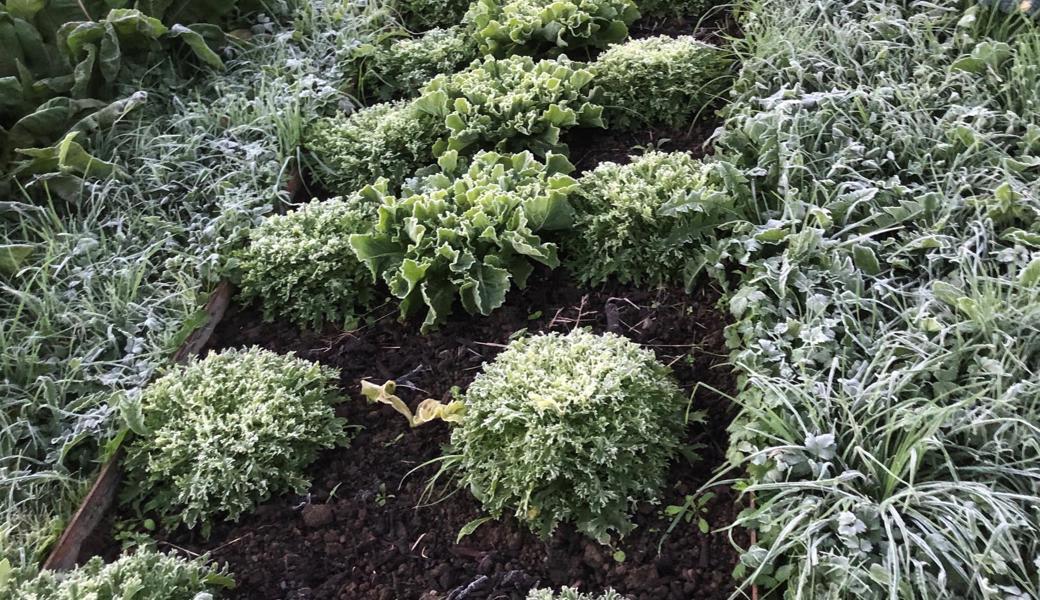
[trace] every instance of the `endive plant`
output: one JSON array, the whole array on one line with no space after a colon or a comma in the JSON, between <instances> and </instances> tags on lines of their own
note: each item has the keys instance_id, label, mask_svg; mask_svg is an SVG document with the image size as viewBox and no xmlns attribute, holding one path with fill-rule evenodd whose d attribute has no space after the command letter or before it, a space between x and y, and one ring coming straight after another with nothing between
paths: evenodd
<instances>
[{"instance_id":1,"label":"endive plant","mask_svg":"<svg viewBox=\"0 0 1040 600\"><path fill-rule=\"evenodd\" d=\"M128 600L132 598L172 598L194 599L212 598L222 590L234 587L234 582L225 568L220 568L210 565L206 558L188 559L147 549L141 549L132 554L122 556L108 565L98 556L67 573L42 570L36 577L19 582L0 582L0 593L5 592L4 584L10 584L10 597L22 600L80 600L87 598L94 600Z\"/></svg>"},{"instance_id":2,"label":"endive plant","mask_svg":"<svg viewBox=\"0 0 1040 600\"><path fill-rule=\"evenodd\" d=\"M137 399L125 404L122 412L137 436L129 445L124 463L128 480L123 499L142 512L158 514L167 526L200 526L205 537L216 518L235 520L274 494L305 490L309 484L303 470L321 450L347 441L343 420L336 417L332 405L340 400L332 383L337 377L335 370L291 356L283 356L256 348L222 351L174 368L146 388Z\"/></svg>"},{"instance_id":3,"label":"endive plant","mask_svg":"<svg viewBox=\"0 0 1040 600\"><path fill-rule=\"evenodd\" d=\"M501 57L517 54L557 54L583 47L602 48L625 39L628 35L628 26L639 17L639 11L632 0L475 0L465 15L465 21L473 30L483 53Z\"/></svg>"},{"instance_id":4,"label":"endive plant","mask_svg":"<svg viewBox=\"0 0 1040 600\"><path fill-rule=\"evenodd\" d=\"M421 328L424 333L447 320L457 300L470 315L487 315L503 304L511 285L524 286L536 263L552 267L558 266L557 245L542 238L543 233L568 228L573 218L568 196L578 184L568 174L574 168L564 156L549 153L543 162L527 152L510 155L481 151L471 160L461 159L455 150L446 152L439 161L440 172L424 178L398 196L388 193L385 179L360 191L361 196L379 206L377 221L371 232L354 234L349 240L358 258L368 266L374 276L383 278L394 296L400 299L402 319L424 309L426 313Z\"/></svg>"},{"instance_id":5,"label":"endive plant","mask_svg":"<svg viewBox=\"0 0 1040 600\"><path fill-rule=\"evenodd\" d=\"M466 410L461 424L453 428L446 467L455 473L461 486L471 491L493 517L511 515L540 535L549 536L560 523L573 523L580 531L603 544L635 527L628 516L635 502L656 500L663 486L668 463L678 449L687 422L684 413L687 403L667 368L658 362L653 352L614 334L599 335L580 329L567 334L544 334L515 340L479 374L461 398Z\"/></svg>"},{"instance_id":6,"label":"endive plant","mask_svg":"<svg viewBox=\"0 0 1040 600\"><path fill-rule=\"evenodd\" d=\"M538 61L526 56L514 56L504 59L486 58L457 74L439 76L428 83L415 104L418 109L443 121L447 131L443 131L434 148L434 153L438 155L447 150L472 153L474 149L494 149L501 152L531 151L537 154L566 151L560 140L561 131L574 127L603 127L602 107L590 101L594 76L584 65L562 58Z\"/></svg>"}]
</instances>

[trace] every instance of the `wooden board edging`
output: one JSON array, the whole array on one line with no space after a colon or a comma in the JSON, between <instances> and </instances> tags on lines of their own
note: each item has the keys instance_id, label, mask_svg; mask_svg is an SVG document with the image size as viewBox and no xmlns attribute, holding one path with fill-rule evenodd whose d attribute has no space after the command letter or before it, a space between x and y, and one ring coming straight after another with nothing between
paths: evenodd
<instances>
[{"instance_id":1,"label":"wooden board edging","mask_svg":"<svg viewBox=\"0 0 1040 600\"><path fill-rule=\"evenodd\" d=\"M121 446L102 467L96 479L43 564L41 568L55 570L68 570L79 564L82 545L95 531L114 502L119 485L122 479L122 473L119 467L124 451ZM222 279L213 291L204 306L205 316L202 324L187 337L171 358L174 364L182 364L205 347L230 305L233 287L229 281ZM291 201L295 201L304 189L302 175L295 168L290 175L285 188Z\"/></svg>"},{"instance_id":2,"label":"wooden board edging","mask_svg":"<svg viewBox=\"0 0 1040 600\"><path fill-rule=\"evenodd\" d=\"M71 569L79 564L82 545L95 531L114 502L122 476L120 464L125 452L121 446L103 466L93 484L69 522L43 565L44 569L63 571ZM203 349L226 312L232 296L232 285L225 280L219 283L210 296L204 308L206 314L202 325L188 336L172 357L173 363L180 364Z\"/></svg>"}]
</instances>

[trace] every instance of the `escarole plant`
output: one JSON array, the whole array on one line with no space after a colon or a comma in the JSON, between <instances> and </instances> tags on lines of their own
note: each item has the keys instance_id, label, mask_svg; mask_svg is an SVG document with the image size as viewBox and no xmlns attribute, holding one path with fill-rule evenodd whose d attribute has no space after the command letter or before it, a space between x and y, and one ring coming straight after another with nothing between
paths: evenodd
<instances>
[{"instance_id":1,"label":"escarole plant","mask_svg":"<svg viewBox=\"0 0 1040 600\"><path fill-rule=\"evenodd\" d=\"M633 0L478 0L470 6L464 21L471 26L483 52L500 57L518 54L553 54L580 47L602 48L625 39L628 35L628 26L640 16Z\"/></svg>"},{"instance_id":2,"label":"escarole plant","mask_svg":"<svg viewBox=\"0 0 1040 600\"><path fill-rule=\"evenodd\" d=\"M328 322L348 329L355 326L359 317L377 298L369 271L359 263L349 244L349 235L369 229L375 209L356 196L306 203L287 214L269 216L251 232L249 245L234 253L233 267L239 276L240 297L246 302L260 300L265 321L286 318L301 326L317 329Z\"/></svg>"},{"instance_id":3,"label":"escarole plant","mask_svg":"<svg viewBox=\"0 0 1040 600\"><path fill-rule=\"evenodd\" d=\"M678 127L689 123L695 115L714 101L730 83L729 71L733 61L729 51L699 41L691 36L670 37L659 36L635 40L614 46L603 52L594 64L596 83L603 95L596 100L603 102L607 121L612 128L632 129L648 125Z\"/></svg>"},{"instance_id":4,"label":"escarole plant","mask_svg":"<svg viewBox=\"0 0 1040 600\"><path fill-rule=\"evenodd\" d=\"M668 368L656 361L655 354L620 336L576 330L567 335L547 334L516 340L479 374L464 395L465 415L460 425L454 428L445 467L457 473L460 485L468 488L494 518L510 513L542 536L548 536L560 523L573 522L580 531L605 544L613 533L624 534L634 528L628 514L633 502L655 500L662 487L669 460L678 449L685 426L685 401Z\"/></svg>"},{"instance_id":5,"label":"escarole plant","mask_svg":"<svg viewBox=\"0 0 1040 600\"><path fill-rule=\"evenodd\" d=\"M555 268L559 264L556 245L542 240L539 233L570 227L573 212L567 198L577 184L568 174L574 168L565 157L549 153L543 163L528 152L510 155L482 151L470 161L460 159L456 151L448 151L438 162L441 172L419 181L416 189L397 197L388 194L385 180L367 188L360 193L380 203L377 222L371 232L352 235L349 241L359 259L367 264L373 274L384 278L392 294L401 300L402 318L425 306L427 314L421 328L424 333L447 318L457 298L469 314L487 315L503 303L511 283L524 287L535 262Z\"/></svg>"},{"instance_id":6,"label":"escarole plant","mask_svg":"<svg viewBox=\"0 0 1040 600\"><path fill-rule=\"evenodd\" d=\"M379 178L386 178L394 188L418 169L433 162L432 146L444 128L439 119L427 113L417 111L412 103L400 101L374 105L350 114L319 120L305 131L303 140L311 173L334 194L349 196Z\"/></svg>"},{"instance_id":7,"label":"escarole plant","mask_svg":"<svg viewBox=\"0 0 1040 600\"><path fill-rule=\"evenodd\" d=\"M138 435L128 447L125 465L128 481L124 500L145 513L157 513L167 527L183 524L190 528L201 524L204 537L215 518L234 520L276 493L301 492L309 486L303 470L317 455L318 451L346 441L343 420L336 417L332 405L340 400L333 384L339 373L318 364L256 348L218 352L175 369L145 388L138 404L131 404L125 411L130 426Z\"/></svg>"},{"instance_id":8,"label":"escarole plant","mask_svg":"<svg viewBox=\"0 0 1040 600\"><path fill-rule=\"evenodd\" d=\"M685 152L670 153L651 151L624 165L606 162L581 177L573 202L576 210L575 232L564 244L567 265L581 281L595 285L614 277L621 282L656 286L682 283L688 286L707 268L714 265L712 248L724 227L744 216L746 209L735 192L742 183L742 175L728 163L704 163Z\"/></svg>"},{"instance_id":9,"label":"escarole plant","mask_svg":"<svg viewBox=\"0 0 1040 600\"><path fill-rule=\"evenodd\" d=\"M419 110L442 119L447 130L433 149L437 155L449 150L463 151L481 148L507 152L527 150L543 155L549 152L566 150L559 143L561 130L572 127L603 127L601 107L589 101L590 85L594 78L590 71L564 57L553 60L534 61L531 57L516 56L504 59L486 58L459 74L439 76L428 83L416 104Z\"/></svg>"}]
</instances>

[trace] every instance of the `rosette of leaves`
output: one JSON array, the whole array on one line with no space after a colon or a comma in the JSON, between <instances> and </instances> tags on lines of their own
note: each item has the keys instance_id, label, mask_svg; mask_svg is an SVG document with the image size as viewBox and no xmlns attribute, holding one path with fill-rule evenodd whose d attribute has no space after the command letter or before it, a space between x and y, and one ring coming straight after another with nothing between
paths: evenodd
<instances>
[{"instance_id":1,"label":"rosette of leaves","mask_svg":"<svg viewBox=\"0 0 1040 600\"><path fill-rule=\"evenodd\" d=\"M691 280L704 266L705 248L714 243L718 227L741 216L742 212L735 199L724 184L725 177L739 177L728 164L705 164L684 152L669 153L652 151L633 159L630 164L603 163L580 179L578 191L573 198L576 211L575 234L569 237L564 248L568 266L582 282L593 284L601 283L612 277L623 283L658 285L673 284Z\"/></svg>"},{"instance_id":2,"label":"rosette of leaves","mask_svg":"<svg viewBox=\"0 0 1040 600\"><path fill-rule=\"evenodd\" d=\"M358 316L369 307L375 298L373 280L367 268L359 262L349 244L349 235L368 231L376 210L356 195L345 199L335 198L325 201L312 201L284 215L269 216L250 235L250 244L235 254L241 298L247 302L260 299L265 321L286 318L302 326L318 329L326 322L350 329L356 324Z\"/></svg>"},{"instance_id":3,"label":"rosette of leaves","mask_svg":"<svg viewBox=\"0 0 1040 600\"><path fill-rule=\"evenodd\" d=\"M464 394L465 418L452 432L449 468L456 469L460 484L468 488L494 518L510 513L541 536L548 536L561 523L574 523L580 531L605 544L614 533L624 535L634 527L628 516L634 502L655 500L663 485L668 463L680 446L686 403L668 368L658 362L653 353L620 336L576 330L567 335L545 334L516 340L480 373Z\"/></svg>"},{"instance_id":4,"label":"rosette of leaves","mask_svg":"<svg viewBox=\"0 0 1040 600\"><path fill-rule=\"evenodd\" d=\"M34 577L16 584L10 597L25 600L125 600L129 598L183 600L211 598L222 589L234 587L234 583L225 568L214 568L204 559L187 559L147 549L141 549L132 554L123 556L108 565L98 556L68 572L42 570Z\"/></svg>"},{"instance_id":5,"label":"rosette of leaves","mask_svg":"<svg viewBox=\"0 0 1040 600\"><path fill-rule=\"evenodd\" d=\"M544 54L553 55L581 47L603 48L628 38L628 28L641 14L632 0L476 0L466 13L465 22L472 28L483 53L501 57L519 54L537 55Z\"/></svg>"},{"instance_id":6,"label":"rosette of leaves","mask_svg":"<svg viewBox=\"0 0 1040 600\"><path fill-rule=\"evenodd\" d=\"M396 98L416 96L426 82L441 74L455 73L479 57L474 39L468 31L459 26L446 29L433 29L413 38L396 39L384 46L363 46L358 52L364 59L364 75L362 79L362 90L366 97L375 97L384 101Z\"/></svg>"},{"instance_id":7,"label":"rosette of leaves","mask_svg":"<svg viewBox=\"0 0 1040 600\"><path fill-rule=\"evenodd\" d=\"M14 150L29 149L31 166L19 169L22 173L36 173L61 163L61 171L84 176L108 176L112 171L84 168L85 160L67 158L69 152L54 145L71 134L103 129L143 102L143 98L125 98L115 101L117 83L127 79L127 72L168 57L170 53L183 48L201 62L220 69L224 64L210 46L223 44L224 37L219 27L203 19L218 19L234 8L236 3L183 2L172 8L170 2L137 2L133 8L111 8L112 3L95 0L12 1L0 6L0 89L0 171L15 158ZM85 150L78 154L90 158Z\"/></svg>"},{"instance_id":8,"label":"rosette of leaves","mask_svg":"<svg viewBox=\"0 0 1040 600\"><path fill-rule=\"evenodd\" d=\"M655 126L678 127L689 123L701 109L711 104L729 85L728 73L733 62L728 52L697 40L691 36L670 37L659 36L626 42L606 50L594 64L596 82L603 95L596 99L604 104L604 114L610 127L631 129L651 125Z\"/></svg>"},{"instance_id":9,"label":"rosette of leaves","mask_svg":"<svg viewBox=\"0 0 1040 600\"><path fill-rule=\"evenodd\" d=\"M432 147L443 131L440 119L417 109L413 104L403 101L373 105L348 115L319 120L305 132L304 141L309 166L312 172L330 192L347 197L380 178L386 178L394 188L417 170L434 162Z\"/></svg>"},{"instance_id":10,"label":"rosette of leaves","mask_svg":"<svg viewBox=\"0 0 1040 600\"><path fill-rule=\"evenodd\" d=\"M72 95L76 97L99 95L116 81L123 67L123 61L135 54L163 51L162 40L179 39L186 43L200 60L216 68L223 68L223 63L219 57L209 46L203 34L215 37L214 42L223 43L223 32L216 26L186 26L178 24L168 27L159 19L134 9L112 9L104 19L97 21L71 22L63 24L57 33L58 48L74 63Z\"/></svg>"},{"instance_id":11,"label":"rosette of leaves","mask_svg":"<svg viewBox=\"0 0 1040 600\"><path fill-rule=\"evenodd\" d=\"M527 597L527 600L625 600L627 599L611 589L609 589L601 595L580 592L577 588L565 587L555 594L551 589L540 589L532 590Z\"/></svg>"},{"instance_id":12,"label":"rosette of leaves","mask_svg":"<svg viewBox=\"0 0 1040 600\"><path fill-rule=\"evenodd\" d=\"M411 29L418 31L424 31L432 29L452 27L461 23L464 16L471 3L471 0L397 0L396 7L406 25Z\"/></svg>"},{"instance_id":13,"label":"rosette of leaves","mask_svg":"<svg viewBox=\"0 0 1040 600\"><path fill-rule=\"evenodd\" d=\"M254 347L221 351L176 367L143 390L138 401L124 404L123 414L136 436L128 446L124 465L127 479L123 500L141 512L157 515L167 527L201 525L205 537L214 519L236 520L272 495L288 492L302 493L310 486L303 471L321 449L345 442L344 421L336 417L332 405L339 401L334 384L339 373L318 364Z\"/></svg>"},{"instance_id":14,"label":"rosette of leaves","mask_svg":"<svg viewBox=\"0 0 1040 600\"><path fill-rule=\"evenodd\" d=\"M594 76L590 71L563 57L553 60L535 61L527 56L515 56L504 59L486 58L459 74L439 76L428 83L416 104L420 110L443 120L448 132L437 143L434 150L438 155L446 150L464 151L476 147L506 152L529 150L539 155L566 150L559 142L561 130L572 127L603 127L601 107L589 101L589 88Z\"/></svg>"},{"instance_id":15,"label":"rosette of leaves","mask_svg":"<svg viewBox=\"0 0 1040 600\"><path fill-rule=\"evenodd\" d=\"M540 238L540 233L570 227L573 212L567 198L577 184L568 174L574 167L561 155L549 154L543 163L528 152L510 155L482 151L470 161L460 160L456 151L449 151L438 161L442 172L424 179L415 191L398 198L387 194L384 181L361 192L379 204L378 221L372 232L352 235L349 241L359 259L366 263L373 274L384 278L392 294L401 300L401 315L405 318L425 306L424 333L448 317L457 298L470 315L487 315L502 304L511 285L524 286L535 262L555 268L559 263L556 245Z\"/></svg>"}]
</instances>

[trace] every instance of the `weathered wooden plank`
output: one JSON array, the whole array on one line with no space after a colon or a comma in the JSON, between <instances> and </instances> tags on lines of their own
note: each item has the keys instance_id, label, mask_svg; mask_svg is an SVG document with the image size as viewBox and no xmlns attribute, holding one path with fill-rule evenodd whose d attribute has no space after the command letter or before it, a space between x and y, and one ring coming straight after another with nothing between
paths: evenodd
<instances>
[{"instance_id":1,"label":"weathered wooden plank","mask_svg":"<svg viewBox=\"0 0 1040 600\"><path fill-rule=\"evenodd\" d=\"M43 568L55 570L68 570L78 564L83 543L92 535L114 502L122 476L120 465L124 452L120 448L103 466L98 476L44 563ZM224 315L231 302L233 286L225 280L219 283L210 296L204 308L206 315L203 324L189 335L172 357L174 363L184 363L189 357L198 353L205 347ZM293 173L285 187L294 202L304 189L299 173Z\"/></svg>"},{"instance_id":2,"label":"weathered wooden plank","mask_svg":"<svg viewBox=\"0 0 1040 600\"><path fill-rule=\"evenodd\" d=\"M83 543L92 535L114 502L122 476L120 465L124 453L121 447L103 466L97 478L71 519L42 567L53 570L68 570L78 564ZM204 323L190 334L173 356L174 363L182 363L203 349L228 308L232 294L232 287L228 281L222 281L214 290L205 307L206 317Z\"/></svg>"}]
</instances>

